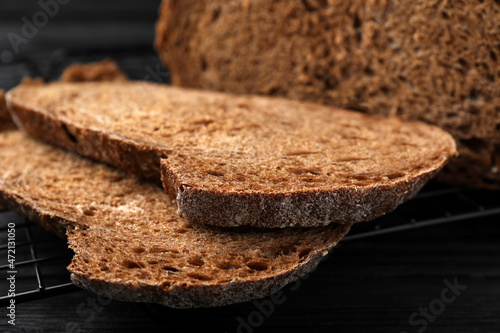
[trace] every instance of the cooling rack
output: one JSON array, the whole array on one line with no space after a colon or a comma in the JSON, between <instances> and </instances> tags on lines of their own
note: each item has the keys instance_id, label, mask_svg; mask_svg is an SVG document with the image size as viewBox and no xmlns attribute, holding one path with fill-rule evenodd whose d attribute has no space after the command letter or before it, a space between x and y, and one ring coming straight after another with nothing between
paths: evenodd
<instances>
[{"instance_id":1,"label":"cooling rack","mask_svg":"<svg viewBox=\"0 0 500 333\"><path fill-rule=\"evenodd\" d=\"M0 207L0 278L4 281L12 271L16 271L16 304L78 290L70 281L66 266L71 262L72 251L68 249L66 242L32 222ZM500 215L500 191L491 191L449 186L431 182L414 198L401 206L395 211L368 223L355 224L348 236L342 242L354 241L365 238L457 221L475 219L488 216ZM67 65L76 62L87 62L100 60L105 57L114 58L131 79L170 83L170 78L167 71L162 68L154 51L147 46L133 50L90 50L85 54L75 54L63 49L56 52L27 59L18 59L13 63L6 65L0 65L0 88L9 89L19 83L23 76L42 77L48 80L56 79ZM9 230L15 224L15 266L11 268L8 259L8 246ZM0 307L8 304L11 298L8 294L9 283L1 283L7 287L0 290Z\"/></svg>"}]
</instances>

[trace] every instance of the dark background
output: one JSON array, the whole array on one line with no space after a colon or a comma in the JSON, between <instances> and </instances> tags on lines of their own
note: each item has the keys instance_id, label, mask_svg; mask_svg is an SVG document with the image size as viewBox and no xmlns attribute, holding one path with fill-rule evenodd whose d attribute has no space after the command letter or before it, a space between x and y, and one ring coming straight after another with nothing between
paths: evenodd
<instances>
[{"instance_id":1,"label":"dark background","mask_svg":"<svg viewBox=\"0 0 500 333\"><path fill-rule=\"evenodd\" d=\"M242 332L416 332L422 325L410 326L409 316L439 299L446 286L444 280L455 281L468 287L451 304L447 304L439 316L428 321L428 327L423 332L500 332L500 215L487 218L472 218L462 221L343 243L335 249L328 259L295 290L288 286L283 289L286 300L283 304L275 305L268 318L260 314L257 305L251 302L213 309L175 310L156 305L127 303L114 301L108 304L92 293L80 291L24 303L17 306L17 324L15 328L6 325L5 308L0 311L0 331L25 332L108 332L114 330L120 332L174 332L193 331ZM154 29L159 1L93 1L72 0L67 4L59 6L59 12L26 43L19 46L19 53L14 52L7 38L8 33L22 34L23 16L30 21L41 8L36 1L0 1L0 57L4 51L13 53L11 59L0 58L0 88L8 89L17 84L23 75L39 75L49 79L56 78L64 66L74 61L97 60L108 55L127 69L132 78L143 79L160 63L153 49ZM500 204L500 196L498 190L485 193ZM240 325L241 321L254 322L254 327ZM65 248L64 241L53 238L53 242ZM88 310L93 308L87 302L97 302L93 311ZM0 279L3 291L5 282L3 275ZM420 210L425 212L427 206L421 206Z\"/></svg>"},{"instance_id":2,"label":"dark background","mask_svg":"<svg viewBox=\"0 0 500 333\"><path fill-rule=\"evenodd\" d=\"M66 5L59 4L59 10L56 15L50 17L46 26L40 28L35 37L29 38L29 42L20 46L19 56L28 56L33 52L52 52L60 48L68 47L76 51L94 49L138 48L151 47L154 39L154 27L157 16L157 11L160 1L156 0L138 1L131 0L119 1L89 0L70 0ZM1 0L0 5L0 50L11 49L7 36L9 31L22 36L23 16L33 23L33 16L42 9L37 1L19 0ZM42 0L43 3L52 3L57 1Z\"/></svg>"}]
</instances>

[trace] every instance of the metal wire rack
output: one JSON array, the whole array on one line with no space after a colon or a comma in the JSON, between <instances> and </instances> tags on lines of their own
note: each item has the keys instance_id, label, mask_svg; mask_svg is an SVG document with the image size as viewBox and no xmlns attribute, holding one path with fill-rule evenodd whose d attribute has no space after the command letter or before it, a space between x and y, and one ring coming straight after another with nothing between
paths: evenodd
<instances>
[{"instance_id":1,"label":"metal wire rack","mask_svg":"<svg viewBox=\"0 0 500 333\"><path fill-rule=\"evenodd\" d=\"M72 254L63 240L30 221L13 213L0 208L0 271L4 280L11 275L15 275L16 282L14 291L16 303L59 294L77 289L69 280L69 273L65 268L71 260ZM9 294L10 284L6 282L6 289L1 291L0 302L2 306L8 304L10 298ZM7 241L13 237L15 245L10 247ZM9 248L15 249L12 253ZM14 257L8 257L9 253ZM12 258L12 263L8 260ZM11 228L12 224L16 227Z\"/></svg>"},{"instance_id":2,"label":"metal wire rack","mask_svg":"<svg viewBox=\"0 0 500 333\"><path fill-rule=\"evenodd\" d=\"M30 221L0 207L0 271L3 280L12 270L8 261L8 224L15 223L15 238L16 303L29 301L78 290L70 281L66 267L71 261L72 251L68 249L66 242ZM413 199L402 205L394 212L368 223L360 223L355 225L344 241L353 241L374 236L451 222L500 215L500 191L490 191L448 186L432 182ZM113 58L132 79L146 80L169 83L170 79L166 70L162 68L156 55L149 47L133 51L125 50L99 51L91 50L87 55L73 54L63 49L51 54L38 56L30 59L19 59L14 63L7 65L0 65L0 87L8 89L19 83L23 76L41 76L48 80L56 79L66 66L74 62L86 62L99 60L105 57ZM10 298L8 294L9 284L5 283L7 288L0 290L0 307L8 304Z\"/></svg>"}]
</instances>

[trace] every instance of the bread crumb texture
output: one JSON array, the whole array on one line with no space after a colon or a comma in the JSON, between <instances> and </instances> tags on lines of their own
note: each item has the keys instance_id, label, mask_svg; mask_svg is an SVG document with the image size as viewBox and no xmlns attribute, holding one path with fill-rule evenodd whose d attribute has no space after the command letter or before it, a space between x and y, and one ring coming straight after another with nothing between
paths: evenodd
<instances>
[{"instance_id":1,"label":"bread crumb texture","mask_svg":"<svg viewBox=\"0 0 500 333\"><path fill-rule=\"evenodd\" d=\"M375 114L396 115L437 125L451 133L458 142L460 157L453 159L439 177L449 182L489 188L500 188L500 66L500 2L493 0L430 1L426 0L378 0L372 1L300 0L286 1L246 0L228 1L163 0L157 27L156 47L164 63L171 71L173 83L177 85L238 93L265 94L321 103Z\"/></svg>"},{"instance_id":2,"label":"bread crumb texture","mask_svg":"<svg viewBox=\"0 0 500 333\"><path fill-rule=\"evenodd\" d=\"M25 215L63 236L67 229L69 244L75 254L69 269L74 283L93 292L120 300L158 303L179 308L222 305L245 301L266 296L313 269L323 257L349 230L350 225L334 225L322 228L289 228L285 229L219 228L193 225L176 215L175 206L159 187L127 175L121 171L96 163L60 149L37 142L18 131L0 132L0 204Z\"/></svg>"},{"instance_id":3,"label":"bread crumb texture","mask_svg":"<svg viewBox=\"0 0 500 333\"><path fill-rule=\"evenodd\" d=\"M393 209L416 193L430 177L436 173L455 152L455 144L450 135L438 128L419 122L404 122L394 117L370 116L319 105L280 99L250 96L239 96L191 90L141 82L23 84L8 94L9 106L27 131L32 135L76 151L81 154L115 165L133 174L159 181L161 161L165 188L178 201L180 214L192 222L226 226L248 225L262 227L317 226L332 223L349 223L372 219Z\"/></svg>"}]
</instances>

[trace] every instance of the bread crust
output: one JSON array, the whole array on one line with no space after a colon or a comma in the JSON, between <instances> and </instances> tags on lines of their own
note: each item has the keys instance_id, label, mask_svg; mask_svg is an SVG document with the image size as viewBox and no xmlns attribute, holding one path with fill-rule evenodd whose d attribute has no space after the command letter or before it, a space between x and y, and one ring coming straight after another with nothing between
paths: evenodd
<instances>
[{"instance_id":1,"label":"bread crust","mask_svg":"<svg viewBox=\"0 0 500 333\"><path fill-rule=\"evenodd\" d=\"M410 199L439 171L439 167L423 171L419 175L398 179L390 184L376 185L361 187L340 188L330 191L299 192L289 193L269 193L256 195L251 193L229 193L209 191L184 185L178 181L176 175L168 169L168 160L162 160L162 167L163 183L168 184L167 189L171 196L175 196L177 203L179 215L194 223L230 227L234 227L242 225L263 228L278 228L304 226L306 220L308 227L318 227L327 225L331 223L342 224L348 224L364 221L370 221L395 209L402 203Z\"/></svg>"}]
</instances>

